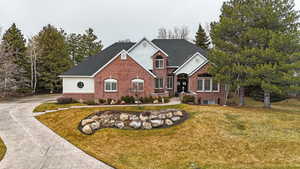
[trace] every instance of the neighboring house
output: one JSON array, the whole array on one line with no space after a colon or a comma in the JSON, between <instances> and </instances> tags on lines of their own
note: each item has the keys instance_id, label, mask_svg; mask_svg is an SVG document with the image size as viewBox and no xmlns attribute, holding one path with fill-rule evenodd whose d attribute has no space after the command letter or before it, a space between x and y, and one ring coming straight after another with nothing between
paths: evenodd
<instances>
[{"instance_id":1,"label":"neighboring house","mask_svg":"<svg viewBox=\"0 0 300 169\"><path fill-rule=\"evenodd\" d=\"M110 98L116 100L120 99L123 96L152 97L165 96L173 96L184 92L193 94L197 97L197 101L202 104L224 104L224 86L213 80L212 76L208 74L207 69L210 64L206 57L206 52L188 41L179 39L154 39L152 42L144 38L137 43L125 42L117 42L102 51L97 55L89 57L81 63L60 76L63 80L63 95L67 97L71 97L75 99L91 100L96 99L106 99Z\"/></svg>"}]
</instances>

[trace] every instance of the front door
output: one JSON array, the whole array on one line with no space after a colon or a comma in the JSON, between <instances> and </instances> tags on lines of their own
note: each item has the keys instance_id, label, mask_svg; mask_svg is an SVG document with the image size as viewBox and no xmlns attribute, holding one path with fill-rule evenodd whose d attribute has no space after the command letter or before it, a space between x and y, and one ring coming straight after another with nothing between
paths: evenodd
<instances>
[{"instance_id":1,"label":"front door","mask_svg":"<svg viewBox=\"0 0 300 169\"><path fill-rule=\"evenodd\" d=\"M188 91L188 75L186 74L180 74L179 76L178 74L177 83L177 91L178 93L185 92L187 93Z\"/></svg>"}]
</instances>

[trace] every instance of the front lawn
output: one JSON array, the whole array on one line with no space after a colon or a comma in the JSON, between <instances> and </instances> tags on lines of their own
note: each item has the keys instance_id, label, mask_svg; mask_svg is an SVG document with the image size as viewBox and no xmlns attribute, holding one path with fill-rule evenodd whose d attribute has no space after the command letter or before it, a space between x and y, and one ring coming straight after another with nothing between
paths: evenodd
<instances>
[{"instance_id":1,"label":"front lawn","mask_svg":"<svg viewBox=\"0 0 300 169\"><path fill-rule=\"evenodd\" d=\"M44 114L36 118L73 144L94 157L114 167L121 169L194 169L198 168L205 169L218 169L222 168L229 169L233 168L238 169L294 169L300 167L300 102L296 100L287 107L285 102L275 103L274 108L270 110L256 107L249 107L241 108L214 106L199 106L181 105L162 107L89 108L79 109L74 109ZM126 110L135 111L155 109L164 109L166 108L173 108L182 109L190 113L190 119L179 125L170 128L145 131L146 130L131 130L103 129L90 136L82 135L77 128L79 122L85 117L93 112L103 110Z\"/></svg>"},{"instance_id":2,"label":"front lawn","mask_svg":"<svg viewBox=\"0 0 300 169\"><path fill-rule=\"evenodd\" d=\"M0 138L0 162L2 160L6 152L6 147L2 140Z\"/></svg>"},{"instance_id":3,"label":"front lawn","mask_svg":"<svg viewBox=\"0 0 300 169\"><path fill-rule=\"evenodd\" d=\"M43 112L47 110L57 110L59 108L68 108L72 106L84 106L85 104L78 103L66 104L49 103L48 103L44 103L36 107L35 108L33 111L34 112Z\"/></svg>"}]
</instances>

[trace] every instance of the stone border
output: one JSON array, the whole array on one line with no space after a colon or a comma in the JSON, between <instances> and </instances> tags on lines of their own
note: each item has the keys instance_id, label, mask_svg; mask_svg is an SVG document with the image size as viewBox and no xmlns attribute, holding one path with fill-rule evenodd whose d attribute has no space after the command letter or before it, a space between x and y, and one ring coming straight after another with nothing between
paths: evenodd
<instances>
[{"instance_id":1,"label":"stone border","mask_svg":"<svg viewBox=\"0 0 300 169\"><path fill-rule=\"evenodd\" d=\"M78 128L83 134L90 135L94 134L98 130L105 128L114 128L128 130L147 130L161 128L168 128L181 123L188 119L189 116L188 113L182 110L172 109L168 109L164 110L160 110L144 111L138 112L117 110L96 112L91 114L79 122Z\"/></svg>"}]
</instances>

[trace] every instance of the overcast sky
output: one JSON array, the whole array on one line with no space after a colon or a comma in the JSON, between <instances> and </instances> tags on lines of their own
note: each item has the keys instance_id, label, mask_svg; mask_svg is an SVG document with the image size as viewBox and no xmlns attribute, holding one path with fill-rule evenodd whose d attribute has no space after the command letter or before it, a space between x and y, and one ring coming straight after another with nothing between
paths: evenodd
<instances>
[{"instance_id":1,"label":"overcast sky","mask_svg":"<svg viewBox=\"0 0 300 169\"><path fill-rule=\"evenodd\" d=\"M179 26L184 25L189 27L191 34L190 38L193 38L196 30L199 23L206 25L212 21L217 20L220 13L220 9L224 0L0 0L0 26L4 32L14 21L26 37L31 37L41 30L43 26L49 23L54 25L59 28L63 28L68 33L74 32L81 33L89 27L93 28L98 36L103 42L105 47L119 40L129 39L136 41L144 37L151 39L157 37L157 29L161 27L171 28L175 26ZM298 11L300 8L300 0L295 0Z\"/></svg>"}]
</instances>

